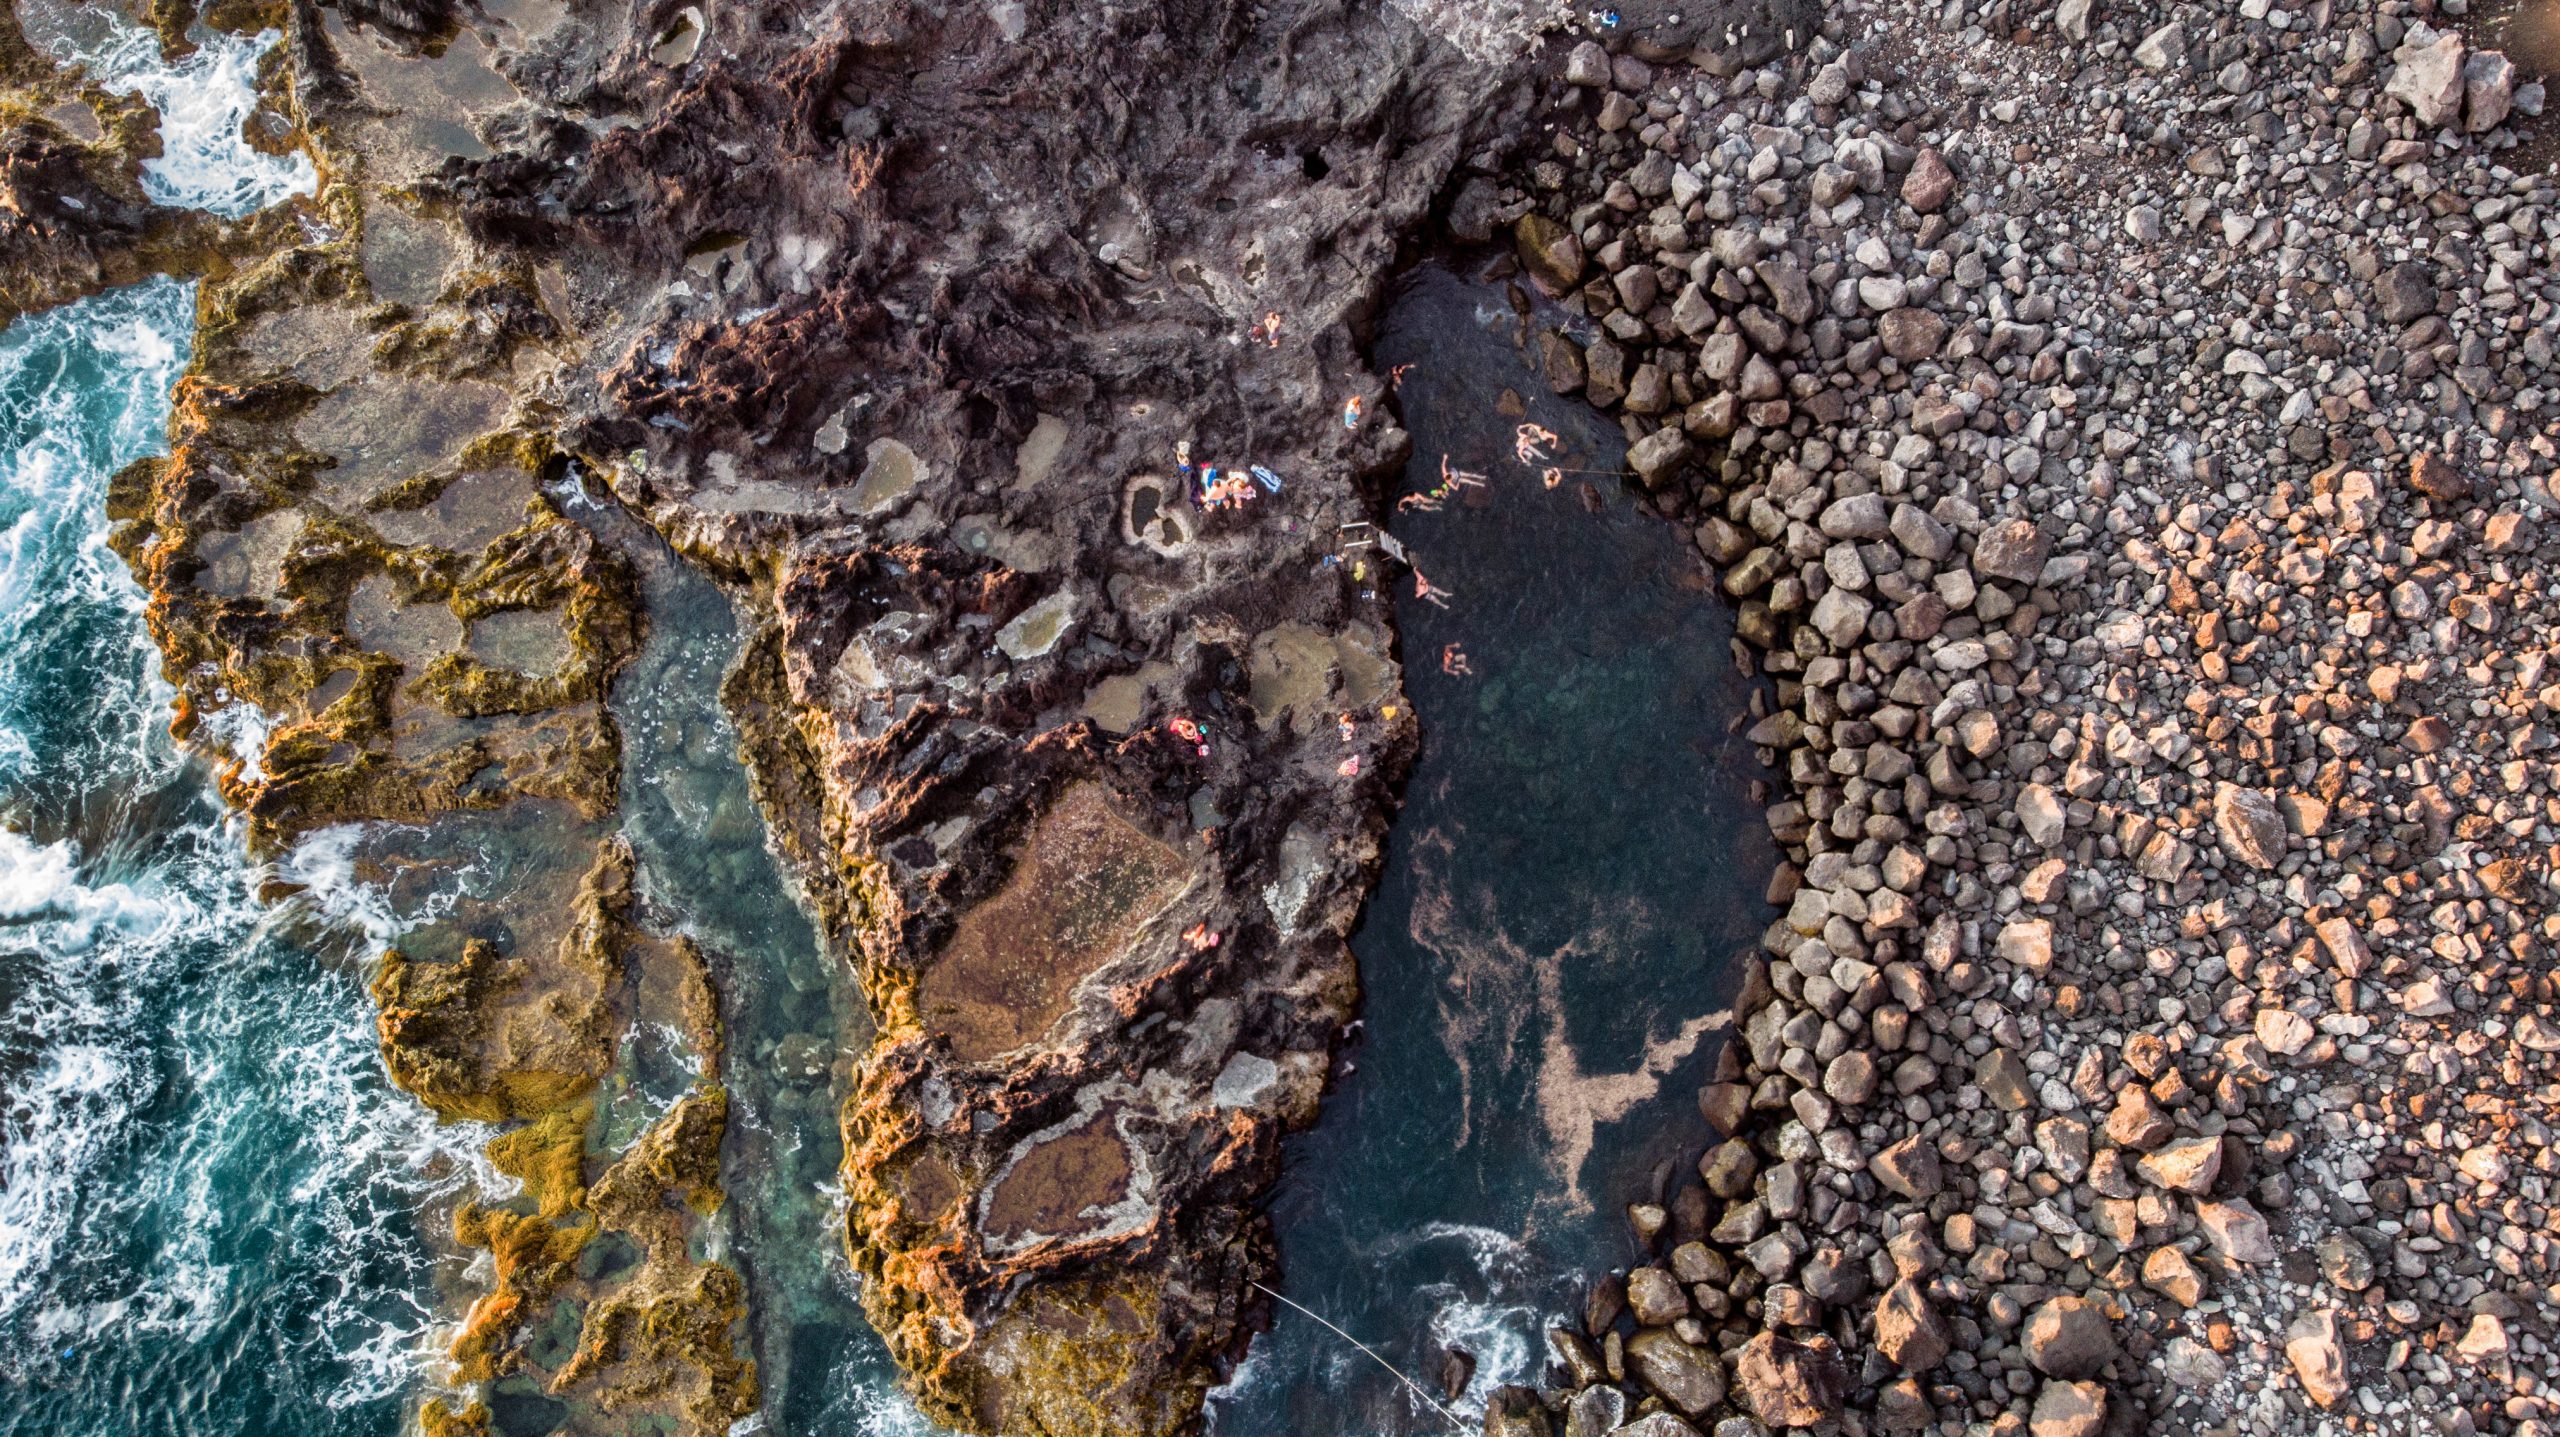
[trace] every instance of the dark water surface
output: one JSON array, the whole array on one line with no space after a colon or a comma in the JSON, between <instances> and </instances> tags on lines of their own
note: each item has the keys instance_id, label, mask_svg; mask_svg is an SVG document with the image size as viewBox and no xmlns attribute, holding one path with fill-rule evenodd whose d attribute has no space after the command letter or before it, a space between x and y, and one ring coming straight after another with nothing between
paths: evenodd
<instances>
[{"instance_id":1,"label":"dark water surface","mask_svg":"<svg viewBox=\"0 0 2560 1437\"><path fill-rule=\"evenodd\" d=\"M1624 1205L1657 1198L1656 1173L1696 1155L1693 1095L1711 1060L1734 984L1734 958L1759 937L1772 846L1745 795L1752 755L1726 728L1748 697L1730 654L1731 621L1681 530L1640 513L1613 474L1570 474L1552 491L1513 454L1517 425L1534 421L1562 436L1551 461L1569 469L1616 470L1625 446L1615 425L1580 403L1553 398L1515 342L1520 325L1502 290L1435 268L1419 272L1390 307L1375 353L1382 367L1410 363L1398 400L1416 447L1399 495L1438 487L1442 461L1486 478L1436 512L1397 513L1388 525L1451 600L1445 611L1397 587L1406 687L1425 733L1380 887L1354 940L1364 982L1364 1030L1317 1129L1294 1141L1273 1203L1287 1292L1436 1391L1446 1349L1465 1348L1481 1365L1458 1410L1473 1422L1498 1382L1536 1380L1548 1317L1579 1306L1583 1275L1631 1253ZM1438 1432L1448 1424L1342 1339L1286 1309L1216 1407L1220 1437ZM1442 672L1443 645L1461 646L1473 676Z\"/></svg>"}]
</instances>

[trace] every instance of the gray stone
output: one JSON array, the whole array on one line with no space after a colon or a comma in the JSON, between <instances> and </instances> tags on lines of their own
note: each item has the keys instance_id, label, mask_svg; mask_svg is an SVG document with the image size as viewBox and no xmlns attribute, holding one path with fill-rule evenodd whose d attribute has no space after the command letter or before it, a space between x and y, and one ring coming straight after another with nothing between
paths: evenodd
<instances>
[{"instance_id":1,"label":"gray stone","mask_svg":"<svg viewBox=\"0 0 2560 1437\"><path fill-rule=\"evenodd\" d=\"M1871 601L1847 589L1834 587L1816 605L1811 616L1814 627L1838 649L1846 650L1863 641L1868 620L1874 607Z\"/></svg>"},{"instance_id":2,"label":"gray stone","mask_svg":"<svg viewBox=\"0 0 2560 1437\"><path fill-rule=\"evenodd\" d=\"M2028 1317L2021 1340L2029 1361L2044 1374L2069 1381L2096 1377L2117 1354L2117 1346L2105 1314L2090 1300L2069 1294L2048 1299Z\"/></svg>"},{"instance_id":3,"label":"gray stone","mask_svg":"<svg viewBox=\"0 0 2560 1437\"><path fill-rule=\"evenodd\" d=\"M1975 1083L1994 1104L2008 1111L2023 1111L2033 1102L2027 1069L2014 1052L2003 1047L1993 1049L1975 1068Z\"/></svg>"},{"instance_id":4,"label":"gray stone","mask_svg":"<svg viewBox=\"0 0 2560 1437\"><path fill-rule=\"evenodd\" d=\"M1626 1425L1612 1430L1607 1437L1699 1437L1697 1429L1669 1412L1655 1412Z\"/></svg>"},{"instance_id":5,"label":"gray stone","mask_svg":"<svg viewBox=\"0 0 2560 1437\"><path fill-rule=\"evenodd\" d=\"M1949 529L1916 505L1905 503L1895 507L1890 522L1891 531L1897 543L1911 556L1935 562L1943 561L1953 550L1953 539Z\"/></svg>"},{"instance_id":6,"label":"gray stone","mask_svg":"<svg viewBox=\"0 0 2560 1437\"><path fill-rule=\"evenodd\" d=\"M1684 335L1695 337L1713 327L1719 314L1701 285L1692 281L1685 285L1673 304L1671 315L1673 324Z\"/></svg>"},{"instance_id":7,"label":"gray stone","mask_svg":"<svg viewBox=\"0 0 2560 1437\"><path fill-rule=\"evenodd\" d=\"M1666 427L1646 436L1628 450L1628 462L1647 488L1658 488L1675 476L1689 458L1691 451L1686 437L1679 428Z\"/></svg>"},{"instance_id":8,"label":"gray stone","mask_svg":"<svg viewBox=\"0 0 2560 1437\"><path fill-rule=\"evenodd\" d=\"M1565 73L1567 83L1579 87L1591 88L1609 86L1612 82L1612 68L1608 52L1599 42L1586 40L1576 46L1568 55Z\"/></svg>"},{"instance_id":9,"label":"gray stone","mask_svg":"<svg viewBox=\"0 0 2560 1437\"><path fill-rule=\"evenodd\" d=\"M2279 1256L2265 1220L2247 1200L2235 1198L2227 1202L2200 1202L2195 1206L2198 1224L2209 1245L2228 1262L2251 1265L2275 1262Z\"/></svg>"},{"instance_id":10,"label":"gray stone","mask_svg":"<svg viewBox=\"0 0 2560 1437\"><path fill-rule=\"evenodd\" d=\"M1884 536L1889 529L1885 499L1873 492L1842 497L1835 500L1823 510L1818 523L1822 533L1831 539L1870 540Z\"/></svg>"},{"instance_id":11,"label":"gray stone","mask_svg":"<svg viewBox=\"0 0 2560 1437\"><path fill-rule=\"evenodd\" d=\"M2184 60L2186 53L2186 41L2182 27L2173 20L2147 35L2135 48L2134 55L2138 63L2153 71L2164 71Z\"/></svg>"},{"instance_id":12,"label":"gray stone","mask_svg":"<svg viewBox=\"0 0 2560 1437\"><path fill-rule=\"evenodd\" d=\"M1627 1340L1625 1351L1630 1376L1683 1412L1695 1417L1723 1400L1726 1389L1724 1370L1713 1354L1694 1347L1666 1329L1648 1329Z\"/></svg>"},{"instance_id":13,"label":"gray stone","mask_svg":"<svg viewBox=\"0 0 2560 1437\"><path fill-rule=\"evenodd\" d=\"M2052 848L2062 841L2066 826L2065 809L2059 797L2047 785L2033 783L2022 786L2013 809L2029 840L2041 847ZM2047 953L2049 958L2051 936L2047 931Z\"/></svg>"},{"instance_id":14,"label":"gray stone","mask_svg":"<svg viewBox=\"0 0 2560 1437\"><path fill-rule=\"evenodd\" d=\"M1614 1385L1594 1385L1576 1393L1566 1410L1565 1437L1614 1437L1624 1425L1628 1405L1625 1393Z\"/></svg>"},{"instance_id":15,"label":"gray stone","mask_svg":"<svg viewBox=\"0 0 2560 1437\"><path fill-rule=\"evenodd\" d=\"M2285 824L2274 799L2262 790L2226 783L2218 787L2213 806L2213 819L2223 850L2257 870L2273 870L2285 852Z\"/></svg>"},{"instance_id":16,"label":"gray stone","mask_svg":"<svg viewBox=\"0 0 2560 1437\"><path fill-rule=\"evenodd\" d=\"M2214 1387L2222 1381L2228 1370L2227 1362L2209 1347L2188 1337L2181 1336L2170 1339L2163 1350L2163 1369L2173 1383L2190 1391Z\"/></svg>"},{"instance_id":17,"label":"gray stone","mask_svg":"<svg viewBox=\"0 0 2560 1437\"><path fill-rule=\"evenodd\" d=\"M2513 107L2516 73L2515 66L2502 51L2482 51L2471 54L2465 61L2463 71L2465 129L2472 134L2484 133L2504 122Z\"/></svg>"},{"instance_id":18,"label":"gray stone","mask_svg":"<svg viewBox=\"0 0 2560 1437\"><path fill-rule=\"evenodd\" d=\"M2438 297L2431 270L2423 262L2411 260L2393 266L2376 276L2375 285L2382 319L2395 326L2405 325L2436 310Z\"/></svg>"}]
</instances>

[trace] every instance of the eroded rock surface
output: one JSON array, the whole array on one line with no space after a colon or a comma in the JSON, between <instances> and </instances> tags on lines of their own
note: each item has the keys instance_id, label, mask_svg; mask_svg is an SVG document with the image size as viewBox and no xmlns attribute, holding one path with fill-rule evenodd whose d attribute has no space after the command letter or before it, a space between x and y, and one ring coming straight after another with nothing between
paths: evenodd
<instances>
[{"instance_id":1,"label":"eroded rock surface","mask_svg":"<svg viewBox=\"0 0 2560 1437\"><path fill-rule=\"evenodd\" d=\"M376 858L423 863L465 823L494 823L572 856L388 960L376 990L393 1075L445 1114L508 1124L502 1168L531 1173L523 1198L458 1216L456 1238L497 1258L453 1351L466 1391L423 1414L439 1433L485 1427L475 1383L532 1374L590 1431L644 1410L686 1431L720 1431L754 1399L737 1276L685 1236L720 1197L700 1157L724 1123L715 1029L696 1034L701 1086L642 1135L606 1134L593 1108L636 1007L622 980L665 940L622 898L612 684L649 625L629 562L577 516L593 481L743 596L753 631L726 691L775 833L868 996L879 1036L844 1099L849 1244L873 1315L930 1416L970 1431L1120 1433L1182 1430L1256 1324L1273 1257L1254 1207L1287 1129L1309 1121L1357 988L1344 939L1378 858L1385 798L1410 749L1378 570L1340 532L1375 510L1366 480L1405 454L1354 339L1405 236L1523 115L1489 38L1462 52L1403 12L1200 3L1147 11L1070 5L601 7L349 1L227 6L212 21L281 32L266 80L323 183L216 266L169 456L121 476L112 500L189 728L233 754L224 787L270 846L349 820L396 820ZM1270 472L1250 503L1206 508L1177 454ZM578 1259L608 1232L647 1260L589 1271Z\"/></svg>"}]
</instances>

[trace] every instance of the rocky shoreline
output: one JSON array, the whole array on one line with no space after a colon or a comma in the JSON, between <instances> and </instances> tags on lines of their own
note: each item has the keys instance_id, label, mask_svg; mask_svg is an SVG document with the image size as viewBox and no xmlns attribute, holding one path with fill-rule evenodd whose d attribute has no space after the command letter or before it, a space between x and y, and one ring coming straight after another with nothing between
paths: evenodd
<instances>
[{"instance_id":1,"label":"rocky shoreline","mask_svg":"<svg viewBox=\"0 0 2560 1437\"><path fill-rule=\"evenodd\" d=\"M1698 1096L1711 1135L1695 1181L1629 1209L1640 1262L1595 1284L1582 1320L1550 1334L1561 1385L1500 1394L1486 1428L1495 1433L2033 1432L2551 1431L2554 1398L2553 1021L2549 608L2537 566L2553 511L2556 201L2534 77L2429 5L1984 7L1836 7L1800 51L1578 46L1526 182L1488 197L1530 279L1585 320L1539 337L1550 383L1621 413L1639 476L1716 567L1776 701L1748 730L1782 778L1768 820L1788 857L1717 1080Z\"/></svg>"},{"instance_id":2,"label":"rocky shoreline","mask_svg":"<svg viewBox=\"0 0 2560 1437\"><path fill-rule=\"evenodd\" d=\"M2471 17L2451 3L1840 7L1625 15L1522 72L1515 46L1560 15L1465 10L862 6L813 12L296 0L219 6L208 22L278 33L260 139L313 153L318 195L219 230L147 204L131 115L3 35L13 311L166 267L209 276L171 455L122 475L111 499L182 705L266 847L332 823L491 817L557 827L560 871L457 922L453 951L390 956L375 986L391 1072L440 1114L505 1125L489 1152L524 1194L455 1215L455 1243L489 1254L425 1428L487 1432L486 1384L533 1376L589 1431L638 1415L716 1433L755 1404L738 1273L701 1257L727 1103L713 1081L619 1148L592 1127L641 987L677 994L705 1072L723 1044L701 957L635 905L614 817L621 745L605 697L649 623L626 563L572 516L567 486L594 481L739 595L749 650L725 689L773 832L871 1003L879 1041L839 1060L852 1251L871 1311L929 1414L970 1431L1181 1432L1260 1323L1273 1262L1256 1203L1317 1100L1357 992L1346 947L1414 732L1376 587L1325 561L1407 447L1355 339L1417 232L1511 241L1522 276L1575 315L1536 341L1550 383L1621 416L1650 502L1688 527L1739 609L1737 661L1771 681L1747 731L1781 773L1767 817L1789 859L1704 1116L1714 1135L1697 1177L1629 1210L1644 1255L1552 1338L1560 1384L1497 1394L1487 1429L1502 1433L2549 1431L2554 1411L2552 748L2544 654L2560 225L2527 10ZM1197 460L1281 483L1211 510L1176 463ZM634 1263L583 1261L608 1230ZM189 6L139 13L183 36Z\"/></svg>"}]
</instances>

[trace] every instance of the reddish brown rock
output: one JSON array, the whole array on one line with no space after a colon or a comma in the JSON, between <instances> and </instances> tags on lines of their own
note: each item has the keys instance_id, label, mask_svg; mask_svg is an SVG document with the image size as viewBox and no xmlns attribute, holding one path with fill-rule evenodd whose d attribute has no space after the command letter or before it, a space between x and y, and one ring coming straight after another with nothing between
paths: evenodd
<instances>
[{"instance_id":1,"label":"reddish brown rock","mask_svg":"<svg viewBox=\"0 0 2560 1437\"><path fill-rule=\"evenodd\" d=\"M1735 1362L1735 1383L1744 1406L1762 1421L1773 1426L1810 1426L1838 1415L1850 1380L1833 1343L1826 1337L1803 1344L1763 1331L1741 1347Z\"/></svg>"},{"instance_id":2,"label":"reddish brown rock","mask_svg":"<svg viewBox=\"0 0 2560 1437\"><path fill-rule=\"evenodd\" d=\"M1944 206L1955 190L1956 177L1939 150L1933 146L1925 146L1919 150L1901 188L1901 198L1915 210L1924 214L1933 213Z\"/></svg>"},{"instance_id":3,"label":"reddish brown rock","mask_svg":"<svg viewBox=\"0 0 2560 1437\"><path fill-rule=\"evenodd\" d=\"M2446 503L2453 503L2468 498L2473 490L2472 481L2450 460L2432 449L2419 452L2413 459L2409 475L2410 486L2431 499Z\"/></svg>"}]
</instances>

